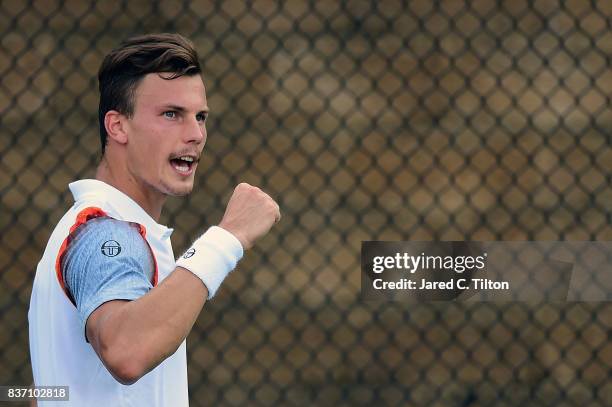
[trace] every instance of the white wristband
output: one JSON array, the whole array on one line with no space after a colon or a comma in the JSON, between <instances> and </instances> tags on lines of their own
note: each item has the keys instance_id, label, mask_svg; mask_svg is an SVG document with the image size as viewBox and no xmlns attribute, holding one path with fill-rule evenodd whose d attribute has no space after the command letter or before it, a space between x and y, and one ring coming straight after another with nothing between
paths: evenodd
<instances>
[{"instance_id":1,"label":"white wristband","mask_svg":"<svg viewBox=\"0 0 612 407\"><path fill-rule=\"evenodd\" d=\"M188 270L200 278L207 288L208 292L208 299L212 298L225 278L235 267L237 263L243 256L243 248L241 243L233 234L218 226L211 226L201 237L197 239L187 251L176 261L176 266L184 268Z\"/></svg>"}]
</instances>

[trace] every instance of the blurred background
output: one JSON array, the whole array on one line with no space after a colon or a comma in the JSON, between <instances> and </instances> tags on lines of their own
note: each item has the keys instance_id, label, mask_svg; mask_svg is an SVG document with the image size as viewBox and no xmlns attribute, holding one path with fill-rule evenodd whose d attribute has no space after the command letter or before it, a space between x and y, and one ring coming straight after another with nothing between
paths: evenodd
<instances>
[{"instance_id":1,"label":"blurred background","mask_svg":"<svg viewBox=\"0 0 612 407\"><path fill-rule=\"evenodd\" d=\"M612 2L560 1L264 1L23 1L1 0L0 9L0 385L32 383L28 347L27 310L35 268L54 225L73 202L66 185L76 179L92 177L100 155L97 118L97 70L105 54L130 35L164 31L178 32L193 40L201 56L211 113L208 124L209 139L192 196L170 199L161 222L172 227L176 255L207 227L219 221L233 187L244 180L268 191L281 205L284 219L243 260L212 302L207 304L188 340L191 405L254 405L573 406L612 406L612 306L608 303L420 303L363 302L360 298L360 249L362 240L612 240L612 187L611 93Z\"/></svg>"}]
</instances>

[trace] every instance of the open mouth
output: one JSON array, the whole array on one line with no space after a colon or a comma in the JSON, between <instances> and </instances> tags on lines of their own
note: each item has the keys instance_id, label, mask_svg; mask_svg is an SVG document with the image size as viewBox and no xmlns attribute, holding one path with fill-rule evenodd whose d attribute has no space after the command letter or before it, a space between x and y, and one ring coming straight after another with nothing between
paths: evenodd
<instances>
[{"instance_id":1,"label":"open mouth","mask_svg":"<svg viewBox=\"0 0 612 407\"><path fill-rule=\"evenodd\" d=\"M170 161L171 166L179 173L183 175L190 175L196 167L198 161L199 161L196 157L192 156L181 156L179 157L171 158Z\"/></svg>"}]
</instances>

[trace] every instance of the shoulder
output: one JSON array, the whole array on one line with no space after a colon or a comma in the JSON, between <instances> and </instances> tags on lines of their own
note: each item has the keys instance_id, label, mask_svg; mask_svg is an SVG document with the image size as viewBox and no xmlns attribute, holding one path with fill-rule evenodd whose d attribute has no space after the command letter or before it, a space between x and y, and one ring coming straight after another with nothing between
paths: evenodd
<instances>
[{"instance_id":1,"label":"shoulder","mask_svg":"<svg viewBox=\"0 0 612 407\"><path fill-rule=\"evenodd\" d=\"M65 252L61 257L61 274L67 288L77 304L81 304L88 295L96 292L105 287L113 291L113 295L125 289L139 287L139 292L147 290L157 282L155 261L151 248L140 232L140 225L107 217L99 217L89 220L75 229L70 236L69 243Z\"/></svg>"}]
</instances>

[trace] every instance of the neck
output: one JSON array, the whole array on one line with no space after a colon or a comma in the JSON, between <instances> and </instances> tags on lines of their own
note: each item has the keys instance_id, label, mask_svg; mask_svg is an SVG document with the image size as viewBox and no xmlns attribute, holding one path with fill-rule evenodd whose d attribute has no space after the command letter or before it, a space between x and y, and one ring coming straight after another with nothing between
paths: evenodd
<instances>
[{"instance_id":1,"label":"neck","mask_svg":"<svg viewBox=\"0 0 612 407\"><path fill-rule=\"evenodd\" d=\"M158 192L150 189L146 186L136 180L127 169L112 170L119 167L109 165L108 159L105 155L99 165L96 172L95 178L112 186L127 195L146 211L157 223L161 215L161 213L166 197Z\"/></svg>"}]
</instances>

